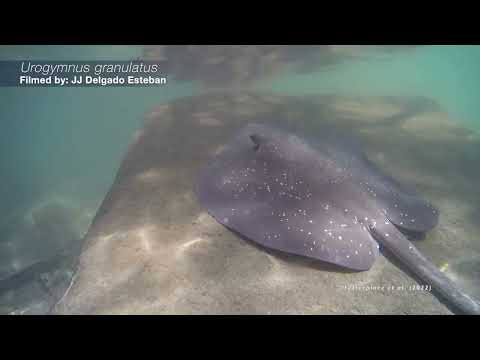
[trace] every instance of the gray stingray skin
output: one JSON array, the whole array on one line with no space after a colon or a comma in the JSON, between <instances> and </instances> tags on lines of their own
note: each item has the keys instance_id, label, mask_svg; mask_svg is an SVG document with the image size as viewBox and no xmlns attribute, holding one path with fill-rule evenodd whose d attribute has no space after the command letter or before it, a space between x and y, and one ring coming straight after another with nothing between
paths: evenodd
<instances>
[{"instance_id":1,"label":"gray stingray skin","mask_svg":"<svg viewBox=\"0 0 480 360\"><path fill-rule=\"evenodd\" d=\"M386 247L423 280L431 285L456 308L467 313L478 313L480 308L475 300L464 294L430 262L422 256L398 229L425 233L438 223L438 211L433 206L419 198L413 190L407 189L382 172L366 158L359 147L346 139L328 134L312 141L274 127L258 124L249 124L238 133L201 173L195 185L195 191L202 206L221 224L266 247L290 253L317 259L355 270L369 270L379 253L379 243Z\"/></svg>"}]
</instances>

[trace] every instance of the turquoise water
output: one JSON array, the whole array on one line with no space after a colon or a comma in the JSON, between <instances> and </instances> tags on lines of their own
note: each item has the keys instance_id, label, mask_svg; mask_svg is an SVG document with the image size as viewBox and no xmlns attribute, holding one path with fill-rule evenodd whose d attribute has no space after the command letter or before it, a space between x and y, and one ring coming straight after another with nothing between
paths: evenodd
<instances>
[{"instance_id":1,"label":"turquoise water","mask_svg":"<svg viewBox=\"0 0 480 360\"><path fill-rule=\"evenodd\" d=\"M447 111L452 118L476 130L480 130L480 46L466 46L446 45L418 47L405 52L383 53L370 53L364 60L349 61L340 65L333 66L315 73L285 76L274 80L264 81L257 86L261 89L272 89L278 92L292 94L313 94L332 93L345 95L362 96L370 95L377 96L425 96L435 101Z\"/></svg>"},{"instance_id":2,"label":"turquoise water","mask_svg":"<svg viewBox=\"0 0 480 360\"><path fill-rule=\"evenodd\" d=\"M194 86L186 83L171 85L161 88L0 88L0 111L2 122L2 131L0 135L0 164L3 176L3 183L0 187L0 195L4 200L0 209L3 213L23 211L35 203L53 197L67 198L95 208L102 199L110 185L133 132L142 125L144 114L159 104L194 93ZM0 59L75 60L128 60L141 54L141 46L13 46L1 48Z\"/></svg>"}]
</instances>

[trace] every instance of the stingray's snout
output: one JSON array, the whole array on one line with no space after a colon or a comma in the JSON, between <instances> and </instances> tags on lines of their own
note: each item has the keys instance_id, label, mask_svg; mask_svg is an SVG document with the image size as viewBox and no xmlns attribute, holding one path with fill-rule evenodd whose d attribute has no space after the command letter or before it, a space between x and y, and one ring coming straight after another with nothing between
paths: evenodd
<instances>
[{"instance_id":1,"label":"stingray's snout","mask_svg":"<svg viewBox=\"0 0 480 360\"><path fill-rule=\"evenodd\" d=\"M266 142L266 138L263 136L259 134L250 134L249 136L254 145L254 149L255 151L259 149L260 146Z\"/></svg>"}]
</instances>

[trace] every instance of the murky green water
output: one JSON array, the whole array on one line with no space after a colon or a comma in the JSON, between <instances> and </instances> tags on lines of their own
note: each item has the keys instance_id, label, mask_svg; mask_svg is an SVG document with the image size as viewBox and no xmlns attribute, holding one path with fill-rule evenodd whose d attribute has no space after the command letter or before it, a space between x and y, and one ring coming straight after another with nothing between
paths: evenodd
<instances>
[{"instance_id":1,"label":"murky green water","mask_svg":"<svg viewBox=\"0 0 480 360\"><path fill-rule=\"evenodd\" d=\"M33 255L23 256L29 249L32 237L38 236L38 227L32 230L30 222L45 225L45 219L33 214L37 208L54 203L59 209L49 210L55 220L64 209L70 209L76 233L82 234L109 188L132 135L142 124L144 115L158 105L179 98L192 95L201 91L193 83L170 83L166 88L0 88L0 117L2 124L0 135L0 172L2 176L0 187L0 279L36 259ZM368 57L350 61L308 74L292 74L259 82L254 87L259 90L273 91L292 95L333 94L360 96L420 96L432 99L448 112L452 119L472 129L480 130L480 46L429 46L398 53L368 53ZM141 54L141 46L5 46L0 48L0 59L77 60L128 60ZM53 239L54 246L61 247L62 239Z\"/></svg>"}]
</instances>

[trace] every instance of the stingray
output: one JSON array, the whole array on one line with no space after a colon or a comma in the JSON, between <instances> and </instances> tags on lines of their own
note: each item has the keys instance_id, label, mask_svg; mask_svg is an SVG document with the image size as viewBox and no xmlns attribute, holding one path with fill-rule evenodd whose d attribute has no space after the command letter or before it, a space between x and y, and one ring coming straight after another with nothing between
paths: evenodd
<instances>
[{"instance_id":1,"label":"stingray","mask_svg":"<svg viewBox=\"0 0 480 360\"><path fill-rule=\"evenodd\" d=\"M382 171L365 156L360 146L349 138L333 133L326 133L314 139L292 133L280 128L259 124L249 124L243 128L211 161L200 173L195 184L195 193L201 205L222 225L264 247L288 253L316 259L356 271L365 271L371 268L379 254L380 244L405 265L421 280L432 287L446 302L461 313L480 314L480 306L478 302L463 292L431 262L419 252L405 234L410 233L419 234L426 233L437 225L440 213L434 206L420 198L416 191L401 184Z\"/></svg>"}]
</instances>

